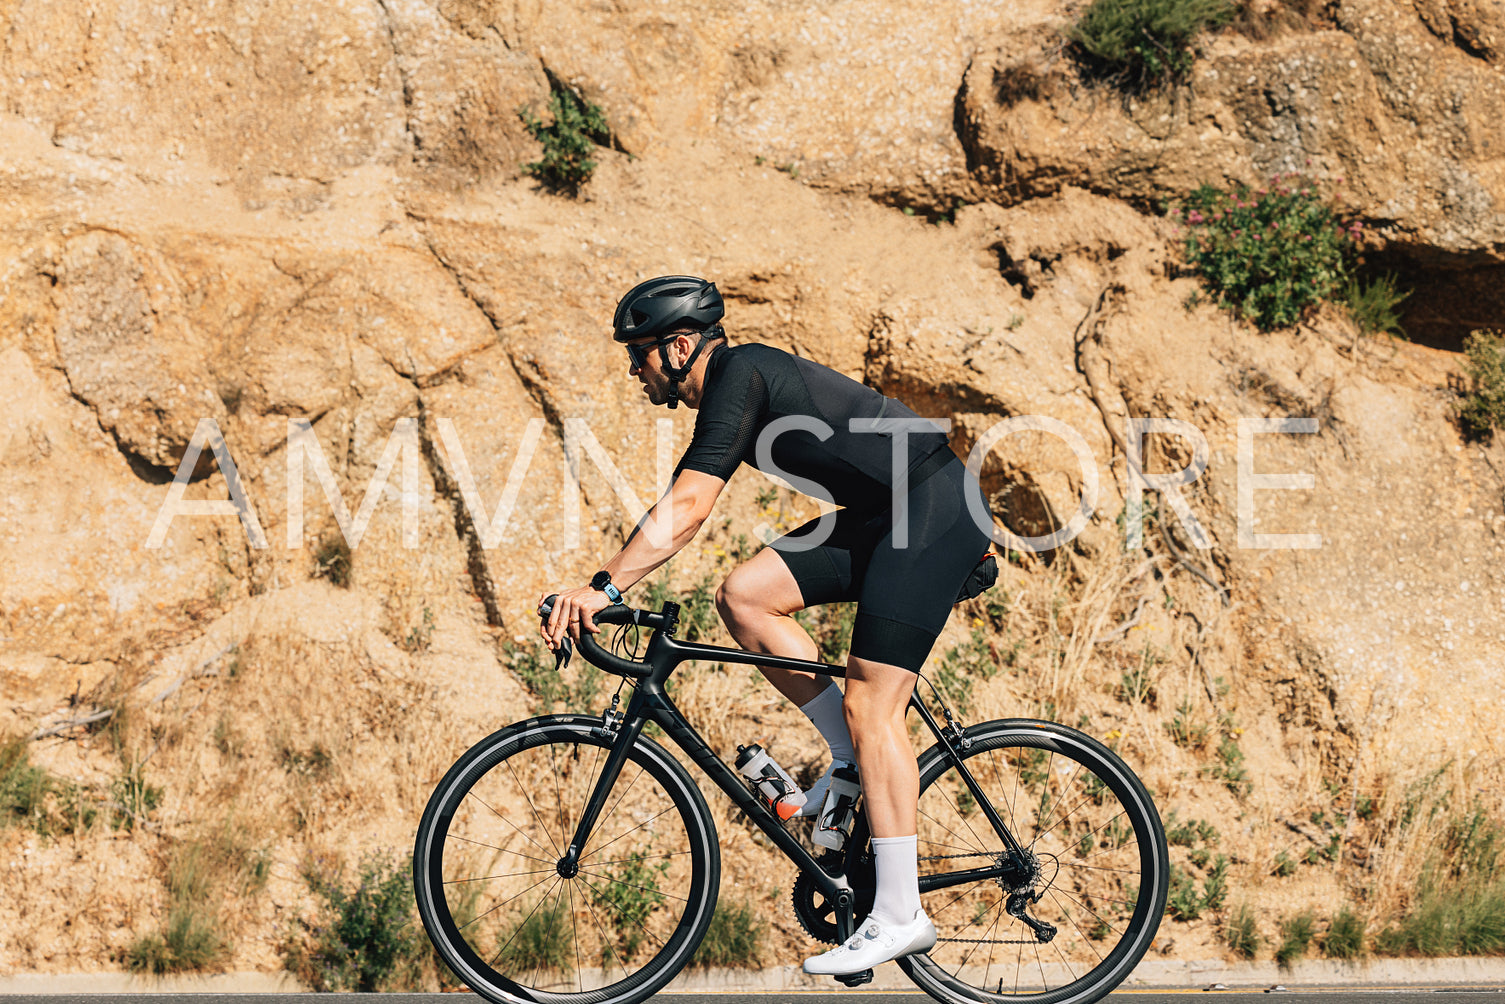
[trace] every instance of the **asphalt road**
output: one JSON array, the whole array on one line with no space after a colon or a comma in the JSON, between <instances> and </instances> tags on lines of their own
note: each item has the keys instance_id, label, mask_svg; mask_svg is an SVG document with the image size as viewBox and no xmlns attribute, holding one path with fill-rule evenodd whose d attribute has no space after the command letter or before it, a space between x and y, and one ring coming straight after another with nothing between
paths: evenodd
<instances>
[{"instance_id":1,"label":"asphalt road","mask_svg":"<svg viewBox=\"0 0 1505 1004\"><path fill-rule=\"evenodd\" d=\"M1121 1004L1191 1004L1190 997L1219 1004L1301 1004L1502 1004L1505 1000L1505 987L1432 986L1424 987L1302 989L1298 991L1269 991L1262 988L1241 988L1208 992L1200 988L1118 991L1104 1000ZM0 1004L309 1004L309 994L160 994L138 993L126 995L98 994L18 995L0 996ZM804 991L710 994L665 992L655 998L667 1004L769 1004L774 1000L795 999L818 1001L822 1004L928 1004L932 999L922 994L881 991ZM463 1000L480 1000L470 995L445 994L360 994L360 1004L458 1004ZM346 994L330 998L331 1002L351 999Z\"/></svg>"}]
</instances>

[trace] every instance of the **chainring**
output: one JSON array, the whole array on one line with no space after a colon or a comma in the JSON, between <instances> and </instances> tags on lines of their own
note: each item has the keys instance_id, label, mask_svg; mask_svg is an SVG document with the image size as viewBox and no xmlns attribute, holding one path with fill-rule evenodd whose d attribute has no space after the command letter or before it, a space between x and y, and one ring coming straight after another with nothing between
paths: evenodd
<instances>
[{"instance_id":1,"label":"chainring","mask_svg":"<svg viewBox=\"0 0 1505 1004\"><path fill-rule=\"evenodd\" d=\"M838 943L835 904L827 899L817 888L808 874L800 873L794 883L792 897L795 913L803 929L813 938L820 942L834 945ZM860 921L872 911L875 895L875 872L871 856L864 856L850 878L857 898L854 921Z\"/></svg>"}]
</instances>

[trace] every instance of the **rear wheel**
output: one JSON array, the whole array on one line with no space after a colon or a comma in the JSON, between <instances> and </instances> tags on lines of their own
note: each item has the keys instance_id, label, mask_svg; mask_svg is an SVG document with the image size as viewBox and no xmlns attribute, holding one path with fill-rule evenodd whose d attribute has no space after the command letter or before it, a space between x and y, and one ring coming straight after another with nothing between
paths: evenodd
<instances>
[{"instance_id":1,"label":"rear wheel","mask_svg":"<svg viewBox=\"0 0 1505 1004\"><path fill-rule=\"evenodd\" d=\"M636 1004L661 989L688 963L711 921L719 883L719 852L714 824L699 790L680 765L660 746L640 736L630 753L574 870L559 866L617 735L602 730L599 718L559 716L519 723L488 737L464 755L440 782L420 822L414 857L414 882L421 919L442 959L473 990L494 1002L530 1001L557 1004Z\"/></svg>"},{"instance_id":2,"label":"rear wheel","mask_svg":"<svg viewBox=\"0 0 1505 1004\"><path fill-rule=\"evenodd\" d=\"M1143 955L1157 931L1167 895L1169 865L1163 828L1148 792L1116 754L1084 733L1052 723L1005 719L968 728L962 760L1027 856L1024 868L1010 867L1007 849L945 752L934 746L920 758L919 853L922 902L937 928L938 942L929 953L900 959L901 968L924 990L942 1001L1012 1004L1090 1004L1119 985Z\"/></svg>"}]
</instances>

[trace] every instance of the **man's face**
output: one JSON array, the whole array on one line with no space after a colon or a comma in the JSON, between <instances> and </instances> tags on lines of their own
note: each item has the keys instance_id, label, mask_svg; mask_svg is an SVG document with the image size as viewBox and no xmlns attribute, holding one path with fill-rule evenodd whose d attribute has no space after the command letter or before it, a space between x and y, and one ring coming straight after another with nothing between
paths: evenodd
<instances>
[{"instance_id":1,"label":"man's face","mask_svg":"<svg viewBox=\"0 0 1505 1004\"><path fill-rule=\"evenodd\" d=\"M668 403L671 384L668 375L664 372L659 345L651 338L628 342L629 346L638 350L637 357L630 359L630 375L635 376L643 386L643 390L653 404L661 406ZM672 343L663 347L672 353L675 347ZM642 359L642 365L637 364L638 357Z\"/></svg>"}]
</instances>

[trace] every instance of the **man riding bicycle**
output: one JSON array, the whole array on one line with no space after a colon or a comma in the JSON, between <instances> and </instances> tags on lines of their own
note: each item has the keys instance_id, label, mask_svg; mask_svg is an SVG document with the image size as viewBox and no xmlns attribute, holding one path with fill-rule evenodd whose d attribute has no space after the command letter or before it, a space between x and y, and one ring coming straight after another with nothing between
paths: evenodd
<instances>
[{"instance_id":1,"label":"man riding bicycle","mask_svg":"<svg viewBox=\"0 0 1505 1004\"><path fill-rule=\"evenodd\" d=\"M845 762L857 764L872 834L877 886L873 908L849 941L803 964L809 974L848 975L935 945L936 931L920 903L917 870L918 773L903 719L920 670L964 584L989 545L989 535L972 520L965 494L979 488L949 447L945 431L901 404L833 370L763 344L728 345L723 327L724 303L714 283L690 276L662 276L636 285L618 303L613 322L615 341L626 343L631 368L652 403L698 410L693 438L677 467L670 489L589 585L561 591L541 632L551 649L582 630L597 633L592 617L693 540L733 472L745 462L843 507L789 532L733 571L716 591L717 609L737 644L750 651L816 661L817 645L791 615L811 605L840 601L858 602L844 692L815 674L764 668L765 677L805 713L831 747L832 765L811 791L801 815L818 812L832 772ZM667 525L669 534L646 531Z\"/></svg>"}]
</instances>

